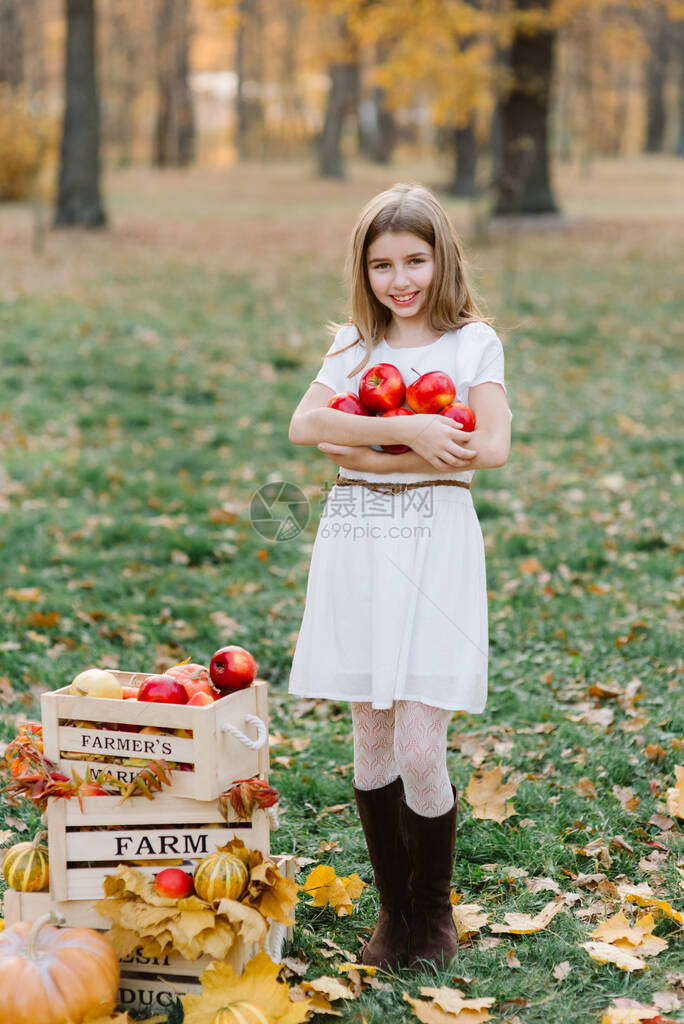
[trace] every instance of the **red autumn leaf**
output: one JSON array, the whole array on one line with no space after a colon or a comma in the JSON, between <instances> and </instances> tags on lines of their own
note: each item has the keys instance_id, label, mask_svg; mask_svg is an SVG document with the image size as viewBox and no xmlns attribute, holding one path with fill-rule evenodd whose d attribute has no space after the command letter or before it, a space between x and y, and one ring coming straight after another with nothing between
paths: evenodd
<instances>
[{"instance_id":1,"label":"red autumn leaf","mask_svg":"<svg viewBox=\"0 0 684 1024\"><path fill-rule=\"evenodd\" d=\"M249 779L237 780L219 800L221 811L227 818L227 808L226 795L230 805L240 820L250 820L255 809L264 809L275 805L279 798L279 793L265 781L256 776Z\"/></svg>"}]
</instances>

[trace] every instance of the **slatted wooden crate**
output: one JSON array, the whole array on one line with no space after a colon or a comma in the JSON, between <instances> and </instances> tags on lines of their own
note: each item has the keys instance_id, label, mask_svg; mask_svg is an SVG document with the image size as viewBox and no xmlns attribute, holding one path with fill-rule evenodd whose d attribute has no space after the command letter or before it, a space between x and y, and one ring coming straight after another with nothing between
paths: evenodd
<instances>
[{"instance_id":1,"label":"slatted wooden crate","mask_svg":"<svg viewBox=\"0 0 684 1024\"><path fill-rule=\"evenodd\" d=\"M233 838L238 837L250 848L268 855L270 850L270 828L267 814L257 809L250 822L241 822L230 811L228 823L221 814L216 800L200 801L168 795L162 791L151 801L143 797L132 797L122 804L119 797L97 796L84 798L82 812L76 800L50 800L47 812L48 841L50 865L50 895L56 901L102 899L104 876L112 873L118 863L128 864L153 876L165 867L183 863L190 874L199 860Z\"/></svg>"},{"instance_id":2,"label":"slatted wooden crate","mask_svg":"<svg viewBox=\"0 0 684 1024\"><path fill-rule=\"evenodd\" d=\"M121 1008L129 1010L150 1009L168 1009L180 995L201 991L200 976L213 959L207 955L191 963L174 954L159 961L146 958L139 950L120 963L121 973L119 996ZM23 893L8 889L4 896L4 914L7 927L18 921L33 921L47 913L53 908L62 913L69 927L89 927L106 933L112 923L94 911L92 902L88 900L64 901L55 900L47 893ZM261 947L237 940L224 960L239 973ZM291 938L292 930L272 923L265 944L266 950L277 963L280 959L280 946L284 938ZM274 857L282 874L293 879L296 867L294 858L289 856Z\"/></svg>"},{"instance_id":3,"label":"slatted wooden crate","mask_svg":"<svg viewBox=\"0 0 684 1024\"><path fill-rule=\"evenodd\" d=\"M207 707L72 696L66 687L40 696L45 756L59 765L59 770L70 777L73 768L82 775L89 765L95 774L105 768L123 782L130 782L146 760L162 759L180 766L171 773L173 782L169 792L175 796L207 801L217 798L235 780L260 774L266 779L268 771L268 710L266 681L256 680L250 687L227 695ZM137 686L152 673L114 672L122 685ZM126 726L190 732L191 736L125 731Z\"/></svg>"}]
</instances>

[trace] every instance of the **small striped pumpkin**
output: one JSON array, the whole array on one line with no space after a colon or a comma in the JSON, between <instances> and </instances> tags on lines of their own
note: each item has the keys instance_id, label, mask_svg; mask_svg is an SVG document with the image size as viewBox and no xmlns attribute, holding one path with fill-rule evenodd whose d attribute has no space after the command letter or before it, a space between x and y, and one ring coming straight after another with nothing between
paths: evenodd
<instances>
[{"instance_id":1,"label":"small striped pumpkin","mask_svg":"<svg viewBox=\"0 0 684 1024\"><path fill-rule=\"evenodd\" d=\"M252 1003L245 1001L237 1001L220 1009L212 1019L211 1024L273 1024L273 1018L262 1008Z\"/></svg>"},{"instance_id":2,"label":"small striped pumpkin","mask_svg":"<svg viewBox=\"0 0 684 1024\"><path fill-rule=\"evenodd\" d=\"M218 848L216 852L209 855L199 862L194 873L194 879L195 891L199 897L211 903L225 898L237 900L244 894L249 878L248 869L241 859L223 848Z\"/></svg>"},{"instance_id":3,"label":"small striped pumpkin","mask_svg":"<svg viewBox=\"0 0 684 1024\"><path fill-rule=\"evenodd\" d=\"M42 832L38 834L35 840L23 842L16 844L9 849L2 864L3 875L9 888L23 892L39 892L47 890L49 883L49 869L48 848L40 842L46 833Z\"/></svg>"}]
</instances>

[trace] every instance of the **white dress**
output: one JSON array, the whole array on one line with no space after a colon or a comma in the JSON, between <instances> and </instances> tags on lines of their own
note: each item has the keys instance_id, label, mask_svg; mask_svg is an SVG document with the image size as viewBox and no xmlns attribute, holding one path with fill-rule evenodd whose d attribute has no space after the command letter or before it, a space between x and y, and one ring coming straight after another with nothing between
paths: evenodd
<instances>
[{"instance_id":1,"label":"white dress","mask_svg":"<svg viewBox=\"0 0 684 1024\"><path fill-rule=\"evenodd\" d=\"M379 494L359 485L333 485L326 499L312 552L305 607L291 667L289 693L300 696L367 702L377 709L390 709L394 700L415 700L440 708L482 713L487 698L488 628L484 541L470 491L460 487L418 487L399 494ZM503 346L490 326L478 322L447 333L428 346L394 349L384 340L374 349L366 366L352 377L347 376L365 355L364 343L357 340L343 355L330 356L359 336L353 324L339 329L316 379L334 390L357 392L362 373L377 362L390 362L399 369L407 386L425 372L441 369L453 377L457 401L468 403L469 387L493 380L505 389ZM381 474L339 469L340 476L383 482L409 482L427 479L471 479L475 471Z\"/></svg>"}]
</instances>

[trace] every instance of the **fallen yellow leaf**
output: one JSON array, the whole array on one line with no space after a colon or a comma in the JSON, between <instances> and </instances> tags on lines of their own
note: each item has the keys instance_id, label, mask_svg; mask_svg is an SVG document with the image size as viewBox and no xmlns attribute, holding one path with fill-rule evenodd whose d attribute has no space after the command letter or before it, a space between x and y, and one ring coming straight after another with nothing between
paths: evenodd
<instances>
[{"instance_id":1,"label":"fallen yellow leaf","mask_svg":"<svg viewBox=\"0 0 684 1024\"><path fill-rule=\"evenodd\" d=\"M492 1017L486 1008L494 1004L495 1000L492 996L478 999L465 999L459 990L446 988L434 989L421 987L420 991L424 995L435 995L430 1002L412 998L405 992L402 997L411 1005L416 1017L425 1024L481 1024Z\"/></svg>"},{"instance_id":2,"label":"fallen yellow leaf","mask_svg":"<svg viewBox=\"0 0 684 1024\"><path fill-rule=\"evenodd\" d=\"M594 941L589 941L581 944L586 949L590 956L598 962L604 964L611 963L620 969L630 971L648 968L643 960L628 951L608 942Z\"/></svg>"},{"instance_id":3,"label":"fallen yellow leaf","mask_svg":"<svg viewBox=\"0 0 684 1024\"><path fill-rule=\"evenodd\" d=\"M338 916L350 915L353 909L352 899L359 896L365 884L356 873L346 877L338 877L331 865L319 865L309 873L304 882L304 891L312 896L310 905L322 907L328 905L335 909Z\"/></svg>"},{"instance_id":4,"label":"fallen yellow leaf","mask_svg":"<svg viewBox=\"0 0 684 1024\"><path fill-rule=\"evenodd\" d=\"M253 1004L269 1014L273 1024L300 1024L308 1019L308 1012L312 1007L312 1001L305 997L296 1002L291 1002L289 985L277 980L282 966L273 963L267 953L261 952L251 959L240 977L227 963L213 963L201 974L202 994L192 994L181 997L184 1013L184 1024L206 1024L227 1004L243 1001Z\"/></svg>"},{"instance_id":5,"label":"fallen yellow leaf","mask_svg":"<svg viewBox=\"0 0 684 1024\"><path fill-rule=\"evenodd\" d=\"M676 785L667 789L667 805L668 813L680 818L684 818L684 766L676 765L675 769Z\"/></svg>"},{"instance_id":6,"label":"fallen yellow leaf","mask_svg":"<svg viewBox=\"0 0 684 1024\"><path fill-rule=\"evenodd\" d=\"M504 913L505 924L494 924L490 926L490 931L517 934L530 934L543 930L555 915L565 906L562 898L555 898L546 904L538 914L533 917L527 914L512 912Z\"/></svg>"},{"instance_id":7,"label":"fallen yellow leaf","mask_svg":"<svg viewBox=\"0 0 684 1024\"><path fill-rule=\"evenodd\" d=\"M478 904L475 903L471 904L458 904L452 907L452 916L457 929L458 937L459 941L464 941L476 933L489 922L489 913L483 911L483 908Z\"/></svg>"},{"instance_id":8,"label":"fallen yellow leaf","mask_svg":"<svg viewBox=\"0 0 684 1024\"><path fill-rule=\"evenodd\" d=\"M480 819L494 820L500 822L517 813L509 799L517 792L518 782L510 781L501 785L502 768L500 764L494 768L483 772L479 778L473 773L465 790L464 795L473 808L473 816Z\"/></svg>"}]
</instances>

